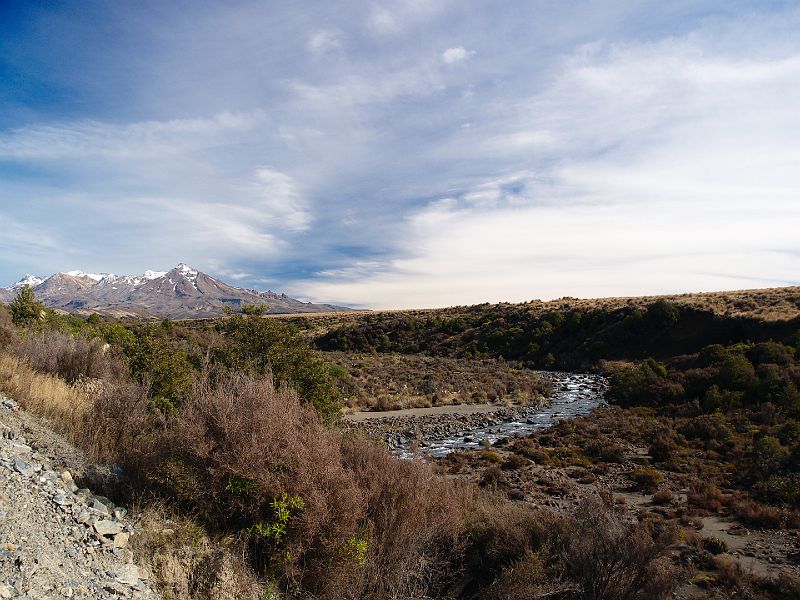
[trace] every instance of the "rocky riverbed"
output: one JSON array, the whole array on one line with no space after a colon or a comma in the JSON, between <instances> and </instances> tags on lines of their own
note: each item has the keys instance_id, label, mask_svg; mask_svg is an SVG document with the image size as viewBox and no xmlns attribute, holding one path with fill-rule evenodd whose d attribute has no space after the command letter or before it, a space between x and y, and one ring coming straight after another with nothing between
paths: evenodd
<instances>
[{"instance_id":1,"label":"rocky riverbed","mask_svg":"<svg viewBox=\"0 0 800 600\"><path fill-rule=\"evenodd\" d=\"M496 410L475 412L465 414L455 410L451 413L428 415L405 415L403 411L374 413L365 418L348 423L347 427L352 430L361 431L376 439L382 439L392 451L402 456L410 456L417 452L433 456L443 456L454 450L476 448L486 443L493 443L502 438L525 434L547 427L560 420L586 414L596 407L604 404L604 395L608 386L606 379L598 375L544 371L538 373L550 381L553 387L552 397L532 405L505 407L497 406Z\"/></svg>"},{"instance_id":2,"label":"rocky riverbed","mask_svg":"<svg viewBox=\"0 0 800 600\"><path fill-rule=\"evenodd\" d=\"M15 402L0 394L0 598L54 599L59 598L157 598L144 579L146 575L140 571L128 546L129 539L136 532L124 509L116 506L108 499L78 485L70 472L41 445L39 436Z\"/></svg>"}]
</instances>

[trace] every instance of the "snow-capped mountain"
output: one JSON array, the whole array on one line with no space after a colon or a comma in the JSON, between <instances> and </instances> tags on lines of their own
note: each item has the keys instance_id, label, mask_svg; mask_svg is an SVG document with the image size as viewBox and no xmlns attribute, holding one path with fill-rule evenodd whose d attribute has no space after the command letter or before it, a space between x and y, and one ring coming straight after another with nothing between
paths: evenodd
<instances>
[{"instance_id":1,"label":"snow-capped mountain","mask_svg":"<svg viewBox=\"0 0 800 600\"><path fill-rule=\"evenodd\" d=\"M222 314L225 305L236 309L243 304L267 304L271 313L329 312L350 309L324 304L306 303L272 291L262 292L231 286L198 270L182 263L169 271L147 271L140 275L124 275L87 273L80 271L57 273L45 278L29 275L7 288L0 288L0 302L10 302L22 286L29 285L37 297L49 307L80 313L100 312L116 316L156 316L174 318L208 317Z\"/></svg>"}]
</instances>

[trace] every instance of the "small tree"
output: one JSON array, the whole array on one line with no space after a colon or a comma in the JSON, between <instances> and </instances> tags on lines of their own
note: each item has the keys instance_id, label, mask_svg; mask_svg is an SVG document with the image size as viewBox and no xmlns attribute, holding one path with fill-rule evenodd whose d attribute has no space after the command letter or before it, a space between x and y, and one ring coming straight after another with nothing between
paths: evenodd
<instances>
[{"instance_id":1,"label":"small tree","mask_svg":"<svg viewBox=\"0 0 800 600\"><path fill-rule=\"evenodd\" d=\"M41 301L36 300L33 290L29 285L23 285L15 299L9 304L8 309L11 315L13 323L18 326L27 326L39 319L44 310L44 306Z\"/></svg>"},{"instance_id":2,"label":"small tree","mask_svg":"<svg viewBox=\"0 0 800 600\"><path fill-rule=\"evenodd\" d=\"M254 316L261 316L266 313L269 307L267 304L253 304L241 303L241 312L243 315Z\"/></svg>"}]
</instances>

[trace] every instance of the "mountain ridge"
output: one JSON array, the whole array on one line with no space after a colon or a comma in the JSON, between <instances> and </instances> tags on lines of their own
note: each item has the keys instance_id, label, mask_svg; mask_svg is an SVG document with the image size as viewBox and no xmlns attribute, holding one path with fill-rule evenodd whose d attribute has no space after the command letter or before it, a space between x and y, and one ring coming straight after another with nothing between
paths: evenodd
<instances>
[{"instance_id":1,"label":"mountain ridge","mask_svg":"<svg viewBox=\"0 0 800 600\"><path fill-rule=\"evenodd\" d=\"M139 275L118 275L110 273L88 273L81 271L58 272L46 278L28 274L17 282L5 288L0 288L0 302L10 302L24 285L29 285L37 296L47 307L80 314L99 313L117 317L144 317L197 318L218 316L224 312L226 306L238 311L243 304L268 304L267 314L292 314L314 312L336 312L354 309L322 303L307 303L273 291L260 291L233 286L180 262L176 267L168 271L146 271Z\"/></svg>"}]
</instances>

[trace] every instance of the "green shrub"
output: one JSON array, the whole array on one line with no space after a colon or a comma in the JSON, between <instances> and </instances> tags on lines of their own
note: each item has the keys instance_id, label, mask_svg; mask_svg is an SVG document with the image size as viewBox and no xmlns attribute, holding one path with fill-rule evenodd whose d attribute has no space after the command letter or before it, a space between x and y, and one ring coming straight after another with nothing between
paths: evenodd
<instances>
[{"instance_id":1,"label":"green shrub","mask_svg":"<svg viewBox=\"0 0 800 600\"><path fill-rule=\"evenodd\" d=\"M33 324L38 320L42 318L44 311L44 306L40 301L36 300L33 290L29 285L24 285L19 291L16 297L8 306L8 310L11 316L13 323L18 326L29 326Z\"/></svg>"}]
</instances>

